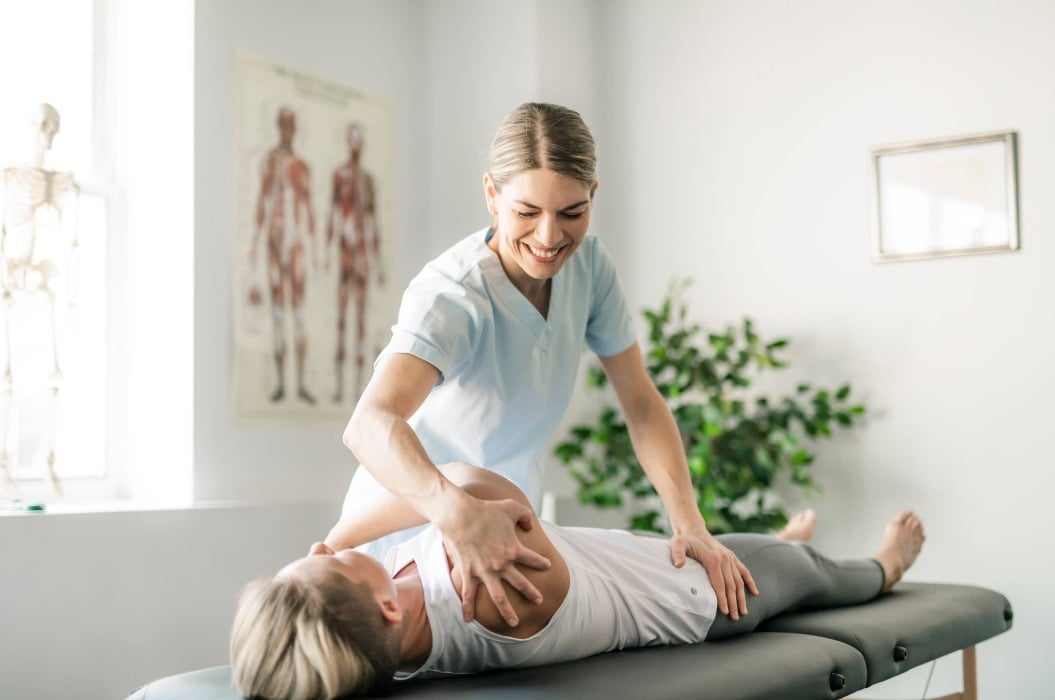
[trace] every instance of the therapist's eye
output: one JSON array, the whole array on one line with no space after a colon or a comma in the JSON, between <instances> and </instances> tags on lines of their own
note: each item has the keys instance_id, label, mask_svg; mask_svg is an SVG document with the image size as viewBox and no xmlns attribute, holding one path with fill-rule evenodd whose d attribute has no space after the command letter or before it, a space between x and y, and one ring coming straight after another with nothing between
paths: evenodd
<instances>
[{"instance_id":1,"label":"therapist's eye","mask_svg":"<svg viewBox=\"0 0 1055 700\"><path fill-rule=\"evenodd\" d=\"M567 213L563 213L562 216L567 219L571 219L572 220L581 218L584 215L585 211L579 211L581 212Z\"/></svg>"},{"instance_id":2,"label":"therapist's eye","mask_svg":"<svg viewBox=\"0 0 1055 700\"><path fill-rule=\"evenodd\" d=\"M537 212L531 212L517 211L518 216L522 218L528 219L537 216Z\"/></svg>"}]
</instances>

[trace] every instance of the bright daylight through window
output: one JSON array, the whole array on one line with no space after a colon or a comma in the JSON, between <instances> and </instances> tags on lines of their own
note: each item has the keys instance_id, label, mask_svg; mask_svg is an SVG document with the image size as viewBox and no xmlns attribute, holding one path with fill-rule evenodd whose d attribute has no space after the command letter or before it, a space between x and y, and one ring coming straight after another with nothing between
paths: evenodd
<instances>
[{"instance_id":1,"label":"bright daylight through window","mask_svg":"<svg viewBox=\"0 0 1055 700\"><path fill-rule=\"evenodd\" d=\"M3 222L0 265L3 301L0 309L0 501L22 498L48 500L78 480L107 476L108 392L108 237L114 201L111 144L98 117L105 88L94 34L99 25L95 3L87 0L0 0L0 65L4 65L3 108L0 112L0 162L4 175L0 187Z\"/></svg>"}]
</instances>

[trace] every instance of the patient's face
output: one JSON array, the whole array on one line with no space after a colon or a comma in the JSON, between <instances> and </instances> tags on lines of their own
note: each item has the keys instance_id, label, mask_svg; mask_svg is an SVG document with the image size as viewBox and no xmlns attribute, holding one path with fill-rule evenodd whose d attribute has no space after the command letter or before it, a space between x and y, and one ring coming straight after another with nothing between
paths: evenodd
<instances>
[{"instance_id":1,"label":"patient's face","mask_svg":"<svg viewBox=\"0 0 1055 700\"><path fill-rule=\"evenodd\" d=\"M345 549L336 552L320 541L312 546L308 556L297 560L282 569L278 575L309 576L326 571L335 571L353 583L366 583L379 601L385 597L396 599L396 594L394 582L382 565L372 557L352 549Z\"/></svg>"}]
</instances>

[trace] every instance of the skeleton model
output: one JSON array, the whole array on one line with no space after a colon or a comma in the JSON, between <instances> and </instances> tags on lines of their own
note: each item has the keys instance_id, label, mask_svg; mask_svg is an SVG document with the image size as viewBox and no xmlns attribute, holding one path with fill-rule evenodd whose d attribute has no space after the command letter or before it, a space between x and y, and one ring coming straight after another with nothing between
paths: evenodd
<instances>
[{"instance_id":1,"label":"skeleton model","mask_svg":"<svg viewBox=\"0 0 1055 700\"><path fill-rule=\"evenodd\" d=\"M45 157L60 126L60 115L50 104L41 104L34 120L37 140L35 158L31 166L4 168L4 197L0 235L0 280L2 291L6 351L0 389L0 404L3 410L0 439L0 478L7 489L16 490L12 472L12 442L16 429L17 395L22 379L16 379L19 367L18 352L38 353L45 347L50 354L52 369L45 388L50 394L46 451L46 472L54 490L61 495L61 488L55 473L55 424L57 420L58 395L63 382L58 349L55 291L62 268L58 259L62 253L69 253L67 288L69 299L74 298L71 274L74 267L78 243L76 235L76 204L79 190L72 173L49 170L44 167ZM27 306L32 314L33 302L43 296L46 300L49 317L47 337L29 339L25 345L13 342L13 327L20 308ZM73 212L70 241L63 241L63 215L72 206Z\"/></svg>"}]
</instances>

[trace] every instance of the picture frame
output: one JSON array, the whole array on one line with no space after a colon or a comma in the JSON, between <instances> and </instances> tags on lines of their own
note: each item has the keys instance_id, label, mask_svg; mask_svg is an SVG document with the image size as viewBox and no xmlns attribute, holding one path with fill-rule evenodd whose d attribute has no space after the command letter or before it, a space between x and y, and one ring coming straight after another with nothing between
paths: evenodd
<instances>
[{"instance_id":1,"label":"picture frame","mask_svg":"<svg viewBox=\"0 0 1055 700\"><path fill-rule=\"evenodd\" d=\"M1017 187L1017 131L1004 131L943 139L910 142L874 148L871 155L873 192L872 251L874 261L885 262L1019 250L1019 234Z\"/></svg>"}]
</instances>

